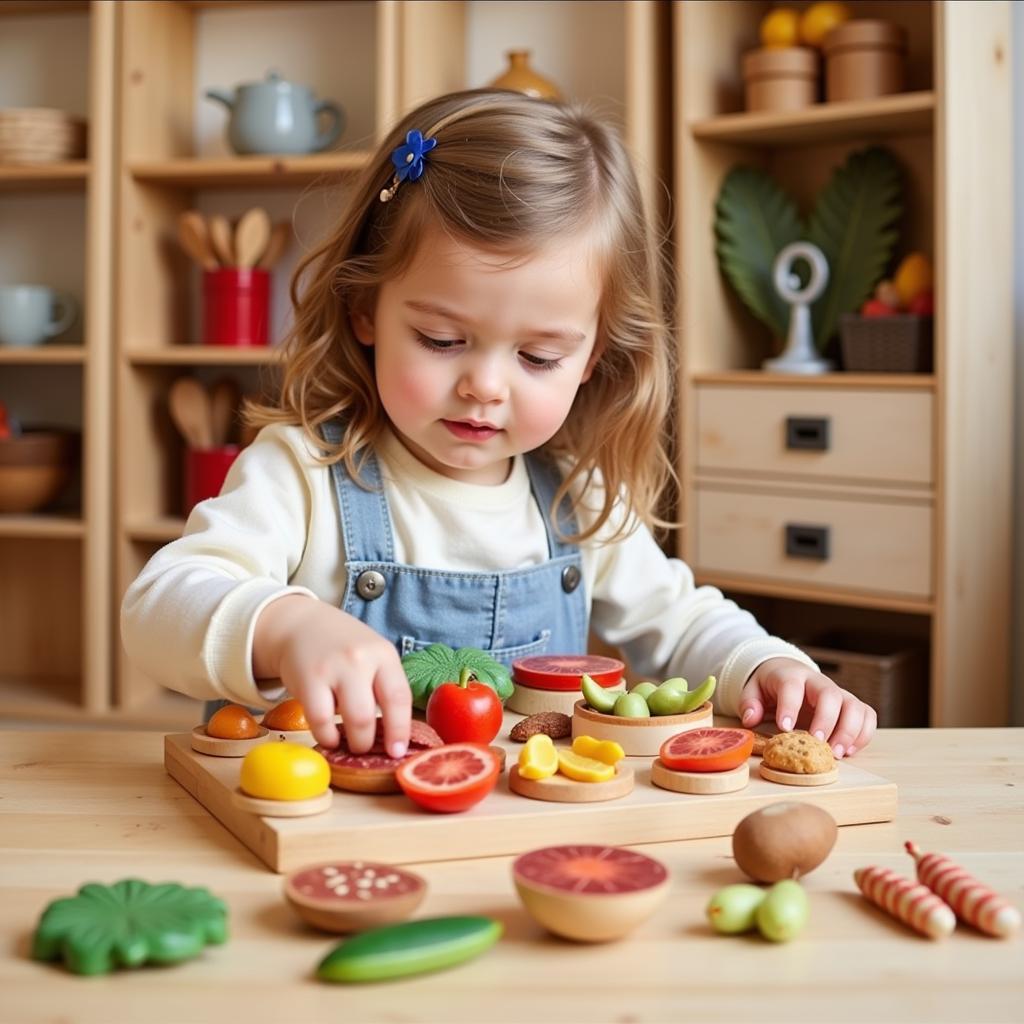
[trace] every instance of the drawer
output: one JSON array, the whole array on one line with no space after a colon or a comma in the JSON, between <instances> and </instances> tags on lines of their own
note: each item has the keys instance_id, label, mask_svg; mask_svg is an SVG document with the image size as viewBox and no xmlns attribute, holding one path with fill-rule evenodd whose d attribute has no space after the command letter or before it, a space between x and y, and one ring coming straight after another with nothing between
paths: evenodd
<instances>
[{"instance_id":1,"label":"drawer","mask_svg":"<svg viewBox=\"0 0 1024 1024\"><path fill-rule=\"evenodd\" d=\"M881 595L928 598L932 591L932 506L930 502L867 500L851 497L821 497L702 486L697 489L695 570L803 585L873 592Z\"/></svg>"},{"instance_id":2,"label":"drawer","mask_svg":"<svg viewBox=\"0 0 1024 1024\"><path fill-rule=\"evenodd\" d=\"M933 479L932 436L933 395L929 392L860 389L767 387L705 384L697 387L697 471L727 471L767 476L799 476L852 482L930 485Z\"/></svg>"}]
</instances>

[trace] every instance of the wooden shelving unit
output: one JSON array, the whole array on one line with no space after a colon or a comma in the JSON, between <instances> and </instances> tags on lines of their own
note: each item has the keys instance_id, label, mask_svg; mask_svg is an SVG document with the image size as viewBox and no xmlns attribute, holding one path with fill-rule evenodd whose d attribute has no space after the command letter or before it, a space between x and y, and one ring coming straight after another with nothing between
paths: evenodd
<instances>
[{"instance_id":1,"label":"wooden shelving unit","mask_svg":"<svg viewBox=\"0 0 1024 1024\"><path fill-rule=\"evenodd\" d=\"M930 662L930 722L940 726L997 725L1007 721L1009 670L1012 438L1011 149L1010 4L853 2L854 16L889 19L905 27L909 37L908 92L865 102L827 103L785 114L743 113L740 57L757 43L758 23L773 4L762 2L701 3L674 2L676 266L679 297L682 520L679 550L702 582L722 587L753 610L768 628L789 636L851 627L900 636L924 650ZM713 208L723 177L736 163L752 164L770 171L806 212L814 195L849 152L875 142L888 146L905 166L907 209L899 253L919 250L931 255L936 269L935 372L927 375L833 374L810 378L772 375L756 369L772 349L766 330L740 305L720 275L714 251ZM787 506L797 520L815 522L816 510L828 510L834 550L786 562L781 529L773 533L772 508ZM827 456L785 450L783 420L792 415L829 420L840 437ZM748 429L754 416L764 417L760 435L772 439L755 466L730 434L729 407ZM730 528L745 545L758 529L766 538L739 569L728 569ZM879 535L901 528L907 535L887 560L879 556ZM870 518L885 525L872 537L863 525ZM894 425L915 423L908 438Z\"/></svg>"}]
</instances>

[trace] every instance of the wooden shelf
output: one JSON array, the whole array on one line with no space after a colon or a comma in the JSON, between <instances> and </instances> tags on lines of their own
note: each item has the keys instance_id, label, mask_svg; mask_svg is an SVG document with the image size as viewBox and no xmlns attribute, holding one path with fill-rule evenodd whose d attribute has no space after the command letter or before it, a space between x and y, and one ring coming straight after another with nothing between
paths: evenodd
<instances>
[{"instance_id":1,"label":"wooden shelf","mask_svg":"<svg viewBox=\"0 0 1024 1024\"><path fill-rule=\"evenodd\" d=\"M63 14L71 12L85 12L89 10L90 6L89 0L0 0L0 16L22 16L34 14Z\"/></svg>"},{"instance_id":2,"label":"wooden shelf","mask_svg":"<svg viewBox=\"0 0 1024 1024\"><path fill-rule=\"evenodd\" d=\"M83 345L41 345L43 346L17 347L0 346L0 365L39 365L80 364L85 361L85 349Z\"/></svg>"},{"instance_id":3,"label":"wooden shelf","mask_svg":"<svg viewBox=\"0 0 1024 1024\"><path fill-rule=\"evenodd\" d=\"M53 514L24 515L0 514L0 538L81 539L85 534L84 522L80 518Z\"/></svg>"},{"instance_id":4,"label":"wooden shelf","mask_svg":"<svg viewBox=\"0 0 1024 1024\"><path fill-rule=\"evenodd\" d=\"M128 171L137 182L186 188L293 187L321 181L327 183L332 176L352 174L363 169L370 158L369 152L357 151L305 156L257 156L214 158L189 158L155 161L136 161L129 164Z\"/></svg>"},{"instance_id":5,"label":"wooden shelf","mask_svg":"<svg viewBox=\"0 0 1024 1024\"><path fill-rule=\"evenodd\" d=\"M143 522L130 523L125 526L125 534L128 540L136 542L153 543L166 543L180 537L183 533L185 525L185 519L180 517L159 517Z\"/></svg>"},{"instance_id":6,"label":"wooden shelf","mask_svg":"<svg viewBox=\"0 0 1024 1024\"><path fill-rule=\"evenodd\" d=\"M50 720L57 719L80 721L84 710L79 702L80 681L75 677L0 675L0 716L13 718Z\"/></svg>"},{"instance_id":7,"label":"wooden shelf","mask_svg":"<svg viewBox=\"0 0 1024 1024\"><path fill-rule=\"evenodd\" d=\"M817 104L799 111L779 113L734 113L690 123L693 138L743 145L817 144L823 142L862 139L866 136L907 135L927 134L932 130L935 99L933 91L924 91L887 96L875 100Z\"/></svg>"},{"instance_id":8,"label":"wooden shelf","mask_svg":"<svg viewBox=\"0 0 1024 1024\"><path fill-rule=\"evenodd\" d=\"M61 189L84 189L89 174L89 162L84 160L40 164L0 164L0 191L27 191Z\"/></svg>"},{"instance_id":9,"label":"wooden shelf","mask_svg":"<svg viewBox=\"0 0 1024 1024\"><path fill-rule=\"evenodd\" d=\"M698 385L756 385L760 387L777 387L818 389L825 388L854 388L914 390L934 391L937 379L931 374L848 373L842 372L814 375L778 374L755 370L735 370L731 371L694 373L691 380Z\"/></svg>"},{"instance_id":10,"label":"wooden shelf","mask_svg":"<svg viewBox=\"0 0 1024 1024\"><path fill-rule=\"evenodd\" d=\"M279 353L275 347L249 347L182 345L148 350L128 351L127 356L129 363L138 366L188 366L193 365L216 366L241 366L271 364L277 361Z\"/></svg>"}]
</instances>

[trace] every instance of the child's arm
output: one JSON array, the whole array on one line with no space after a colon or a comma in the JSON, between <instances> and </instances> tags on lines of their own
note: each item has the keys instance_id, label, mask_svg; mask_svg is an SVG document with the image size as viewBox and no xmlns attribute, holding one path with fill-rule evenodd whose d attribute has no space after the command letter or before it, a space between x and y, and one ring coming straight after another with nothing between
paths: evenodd
<instances>
[{"instance_id":1,"label":"child's arm","mask_svg":"<svg viewBox=\"0 0 1024 1024\"><path fill-rule=\"evenodd\" d=\"M257 618L253 642L252 666L255 679L280 678L287 690L301 702L315 739L326 747L335 747L340 739L333 719L337 709L345 722L346 741L353 753L368 751L374 740L377 704L382 710L386 747L391 757L402 758L408 746L411 716L411 691L395 646L354 617L326 603L305 596L289 595L269 603Z\"/></svg>"}]
</instances>

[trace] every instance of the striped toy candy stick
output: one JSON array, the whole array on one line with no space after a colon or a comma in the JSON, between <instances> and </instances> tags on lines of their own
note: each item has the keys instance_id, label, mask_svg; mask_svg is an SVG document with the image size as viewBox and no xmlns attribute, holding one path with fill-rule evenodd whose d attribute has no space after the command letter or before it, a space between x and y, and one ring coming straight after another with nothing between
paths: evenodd
<instances>
[{"instance_id":1,"label":"striped toy candy stick","mask_svg":"<svg viewBox=\"0 0 1024 1024\"><path fill-rule=\"evenodd\" d=\"M867 899L893 916L929 938L938 939L948 936L955 928L956 918L951 908L925 886L899 875L888 869L876 866L857 869L854 874L855 882Z\"/></svg>"},{"instance_id":2,"label":"striped toy candy stick","mask_svg":"<svg viewBox=\"0 0 1024 1024\"><path fill-rule=\"evenodd\" d=\"M939 853L923 853L909 840L904 846L916 862L918 880L950 906L958 918L987 934L997 937L1010 937L1019 929L1021 924L1020 911L949 858Z\"/></svg>"}]
</instances>

